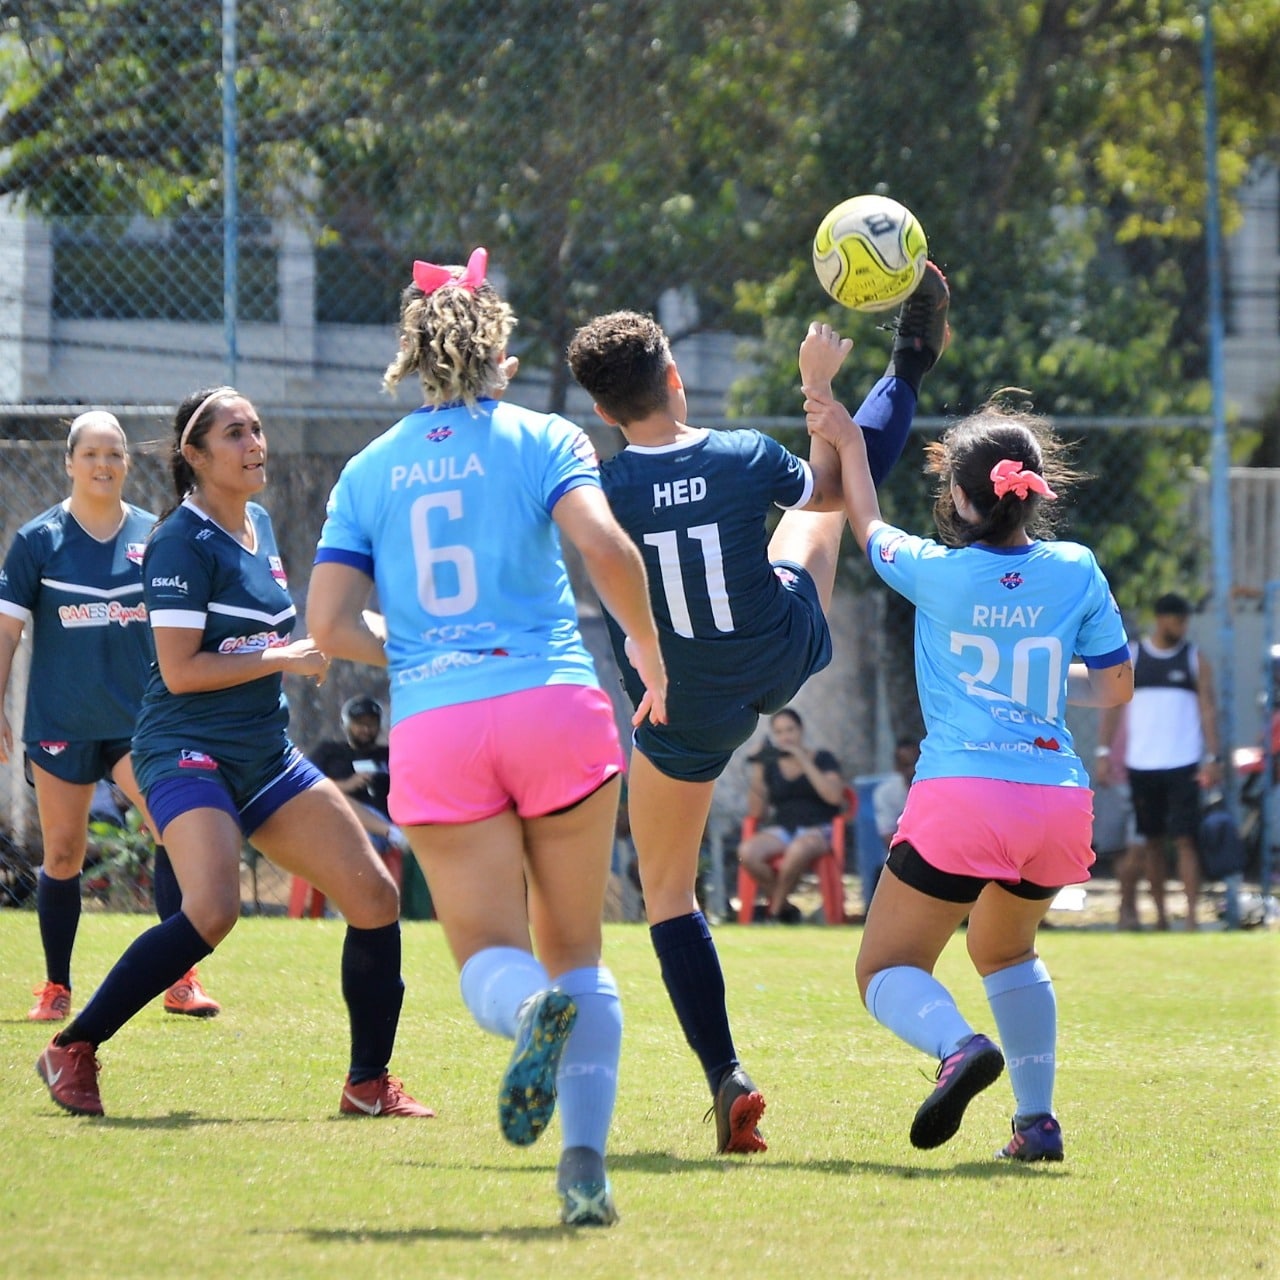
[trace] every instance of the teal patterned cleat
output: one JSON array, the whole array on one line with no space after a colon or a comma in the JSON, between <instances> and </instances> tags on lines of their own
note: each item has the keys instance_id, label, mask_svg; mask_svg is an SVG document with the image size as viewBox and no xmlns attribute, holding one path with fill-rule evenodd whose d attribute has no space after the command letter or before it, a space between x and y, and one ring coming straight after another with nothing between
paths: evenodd
<instances>
[{"instance_id":1,"label":"teal patterned cleat","mask_svg":"<svg viewBox=\"0 0 1280 1280\"><path fill-rule=\"evenodd\" d=\"M549 1123L554 1113L557 1095L556 1078L560 1059L577 1016L577 1008L570 996L550 988L529 999L520 1015L513 1054L503 1078L498 1098L500 1127L505 1138L514 1145L526 1146L535 1142Z\"/></svg>"}]
</instances>

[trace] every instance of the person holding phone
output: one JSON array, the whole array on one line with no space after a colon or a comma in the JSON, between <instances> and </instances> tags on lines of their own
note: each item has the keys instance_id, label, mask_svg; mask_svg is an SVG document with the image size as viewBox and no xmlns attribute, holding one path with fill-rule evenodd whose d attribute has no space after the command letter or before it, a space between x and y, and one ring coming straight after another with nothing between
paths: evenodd
<instances>
[{"instance_id":1,"label":"person holding phone","mask_svg":"<svg viewBox=\"0 0 1280 1280\"><path fill-rule=\"evenodd\" d=\"M827 749L811 750L804 742L803 720L795 709L787 706L774 714L769 721L770 737L761 750L750 757L752 765L749 781L748 815L758 821L757 831L740 845L739 859L767 897L766 923L799 923L800 913L788 897L807 870L831 848L832 821L841 810L845 785L837 758Z\"/></svg>"}]
</instances>

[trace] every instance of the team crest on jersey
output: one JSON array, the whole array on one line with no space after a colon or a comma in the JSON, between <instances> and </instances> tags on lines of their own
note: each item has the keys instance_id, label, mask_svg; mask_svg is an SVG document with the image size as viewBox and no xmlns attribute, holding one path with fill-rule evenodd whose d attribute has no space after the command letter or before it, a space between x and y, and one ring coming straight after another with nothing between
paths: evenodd
<instances>
[{"instance_id":1,"label":"team crest on jersey","mask_svg":"<svg viewBox=\"0 0 1280 1280\"><path fill-rule=\"evenodd\" d=\"M278 556L268 556L268 562L271 575L282 587L287 590L287 581L281 558Z\"/></svg>"},{"instance_id":2,"label":"team crest on jersey","mask_svg":"<svg viewBox=\"0 0 1280 1280\"><path fill-rule=\"evenodd\" d=\"M598 454L590 439L585 432L579 432L572 444L572 452L574 457L581 462L598 468L599 464Z\"/></svg>"},{"instance_id":3,"label":"team crest on jersey","mask_svg":"<svg viewBox=\"0 0 1280 1280\"><path fill-rule=\"evenodd\" d=\"M1012 571L1003 575L1000 579L1000 584L1010 591L1024 584L1024 579L1017 571Z\"/></svg>"},{"instance_id":4,"label":"team crest on jersey","mask_svg":"<svg viewBox=\"0 0 1280 1280\"><path fill-rule=\"evenodd\" d=\"M433 443L440 443L449 439L453 434L453 429L445 425L440 425L432 428L424 437L426 441Z\"/></svg>"},{"instance_id":5,"label":"team crest on jersey","mask_svg":"<svg viewBox=\"0 0 1280 1280\"><path fill-rule=\"evenodd\" d=\"M185 749L181 749L178 754L178 767L186 769L199 769L218 770L218 763L206 753L200 751Z\"/></svg>"},{"instance_id":6,"label":"team crest on jersey","mask_svg":"<svg viewBox=\"0 0 1280 1280\"><path fill-rule=\"evenodd\" d=\"M128 562L139 565L142 563L145 547L145 543L135 543L131 542L126 544L126 558Z\"/></svg>"},{"instance_id":7,"label":"team crest on jersey","mask_svg":"<svg viewBox=\"0 0 1280 1280\"><path fill-rule=\"evenodd\" d=\"M880 545L878 554L881 561L885 563L891 563L895 560L897 551L906 541L906 535L900 533L886 540Z\"/></svg>"},{"instance_id":8,"label":"team crest on jersey","mask_svg":"<svg viewBox=\"0 0 1280 1280\"><path fill-rule=\"evenodd\" d=\"M64 753L67 749L68 743L64 741L43 741L39 743L40 748L48 755L56 758Z\"/></svg>"}]
</instances>

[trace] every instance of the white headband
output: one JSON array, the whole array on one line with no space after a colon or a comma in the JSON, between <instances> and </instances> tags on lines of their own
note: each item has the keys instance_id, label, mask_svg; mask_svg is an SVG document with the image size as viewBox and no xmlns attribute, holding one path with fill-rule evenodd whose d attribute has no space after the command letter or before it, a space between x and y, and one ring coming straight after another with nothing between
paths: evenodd
<instances>
[{"instance_id":1,"label":"white headband","mask_svg":"<svg viewBox=\"0 0 1280 1280\"><path fill-rule=\"evenodd\" d=\"M188 418L184 427L178 443L178 449L180 453L188 440L194 424L212 402L229 394L233 395L237 394L232 387L222 386L209 393Z\"/></svg>"}]
</instances>

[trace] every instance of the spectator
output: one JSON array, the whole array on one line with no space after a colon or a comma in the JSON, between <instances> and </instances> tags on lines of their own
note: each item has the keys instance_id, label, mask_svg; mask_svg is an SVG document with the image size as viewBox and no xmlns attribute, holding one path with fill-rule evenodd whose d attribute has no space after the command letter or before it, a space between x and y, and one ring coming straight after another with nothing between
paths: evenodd
<instances>
[{"instance_id":1,"label":"spectator","mask_svg":"<svg viewBox=\"0 0 1280 1280\"><path fill-rule=\"evenodd\" d=\"M348 699L340 710L343 740L332 739L321 742L309 754L312 763L327 777L333 780L350 804L357 818L399 885L402 877L403 856L408 847L407 840L389 817L388 796L390 786L389 749L380 739L382 728L382 706L374 697L361 695Z\"/></svg>"},{"instance_id":2,"label":"spectator","mask_svg":"<svg viewBox=\"0 0 1280 1280\"><path fill-rule=\"evenodd\" d=\"M1172 843L1187 901L1186 929L1197 930L1200 872L1197 839L1201 821L1201 786L1216 787L1222 782L1211 666L1206 658L1187 638L1191 608L1185 596L1169 592L1155 601L1152 633L1130 645L1134 668L1134 697L1128 709L1124 763L1128 773L1137 839L1115 863L1120 892L1118 927L1129 930L1140 928L1136 893L1143 874L1149 881L1158 930L1170 928L1165 899L1167 869L1166 840ZM1111 782L1111 744L1122 708L1110 707L1102 714L1094 773L1095 785L1104 786Z\"/></svg>"},{"instance_id":3,"label":"spectator","mask_svg":"<svg viewBox=\"0 0 1280 1280\"><path fill-rule=\"evenodd\" d=\"M864 899L864 910L868 910L885 861L891 848L898 822L906 805L909 790L920 754L920 744L915 738L901 737L895 743L893 760L894 772L877 785L873 794L873 807L876 830L883 843L883 856L873 868L864 868L862 876Z\"/></svg>"},{"instance_id":4,"label":"spectator","mask_svg":"<svg viewBox=\"0 0 1280 1280\"><path fill-rule=\"evenodd\" d=\"M811 751L804 743L802 718L793 708L785 707L770 717L770 738L750 759L752 763L749 783L748 814L762 824L770 818L771 825L761 825L740 847L738 856L767 898L765 922L799 922L802 913L788 899L803 874L831 848L832 820L841 810L845 785L836 756L826 750Z\"/></svg>"}]
</instances>

